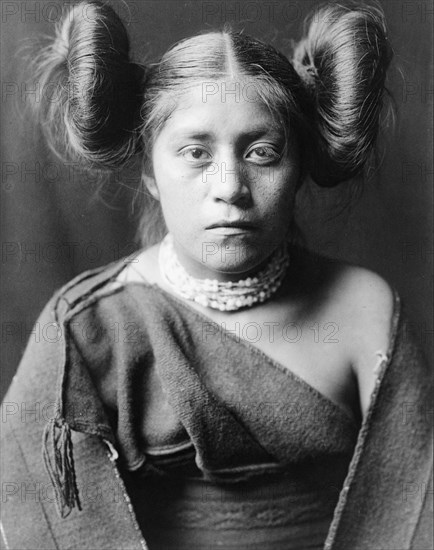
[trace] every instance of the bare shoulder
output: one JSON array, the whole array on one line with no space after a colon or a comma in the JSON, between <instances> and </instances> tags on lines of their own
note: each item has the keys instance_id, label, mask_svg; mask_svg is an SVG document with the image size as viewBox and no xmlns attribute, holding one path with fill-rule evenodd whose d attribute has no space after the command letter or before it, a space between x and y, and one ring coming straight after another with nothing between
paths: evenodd
<instances>
[{"instance_id":1,"label":"bare shoulder","mask_svg":"<svg viewBox=\"0 0 434 550\"><path fill-rule=\"evenodd\" d=\"M339 325L341 340L341 352L347 357L357 383L361 410L366 412L375 383L379 365L386 356L390 346L395 300L394 292L386 280L378 274L365 268L321 257L311 257L308 262L314 267L308 270L312 275L311 295L315 295L313 288L320 288L318 295L314 300L316 304L320 304L321 314L335 320Z\"/></svg>"},{"instance_id":2,"label":"bare shoulder","mask_svg":"<svg viewBox=\"0 0 434 550\"><path fill-rule=\"evenodd\" d=\"M359 327L371 332L374 327L379 328L379 325L385 324L385 328L389 326L393 314L394 304L394 293L391 287L385 279L378 274L368 269L362 267L341 263L336 269L335 279L336 285L334 289L337 301L342 308L342 313L352 318Z\"/></svg>"},{"instance_id":3,"label":"bare shoulder","mask_svg":"<svg viewBox=\"0 0 434 550\"><path fill-rule=\"evenodd\" d=\"M366 268L346 264L342 264L336 268L335 302L339 310L340 317L349 329L350 339L350 353L352 368L358 382L360 405L363 412L367 410L378 373L378 367L386 357L390 344L394 310L395 296L391 286L378 274Z\"/></svg>"},{"instance_id":4,"label":"bare shoulder","mask_svg":"<svg viewBox=\"0 0 434 550\"><path fill-rule=\"evenodd\" d=\"M369 330L373 324L389 323L393 314L394 304L394 292L386 280L378 274L366 268L316 255L309 252L302 258L300 273L303 285L306 289L307 293L317 301L323 303L328 309L332 309L344 319L351 320L354 326Z\"/></svg>"}]
</instances>

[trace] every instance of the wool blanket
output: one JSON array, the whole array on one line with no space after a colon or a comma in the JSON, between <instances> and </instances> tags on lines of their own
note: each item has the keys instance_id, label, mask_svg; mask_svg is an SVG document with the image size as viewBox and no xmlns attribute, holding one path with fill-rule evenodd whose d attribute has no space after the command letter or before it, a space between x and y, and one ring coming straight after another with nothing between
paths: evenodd
<instances>
[{"instance_id":1,"label":"wool blanket","mask_svg":"<svg viewBox=\"0 0 434 550\"><path fill-rule=\"evenodd\" d=\"M118 468L118 441L108 414L86 369L74 337L74 320L97 302L114 300L122 289L115 279L125 264L121 261L106 267L84 273L57 292L46 306L36 324L15 378L4 401L2 411L2 531L5 547L12 549L147 549L146 543L137 522L131 502ZM413 338L398 298L396 298L392 334L388 352L378 370L377 382L368 411L363 420L345 481L339 495L324 550L427 550L432 548L432 374ZM208 447L212 438L204 438L209 420L220 416L226 424L233 422L232 437L244 448L250 448L252 457L262 454L255 441L247 436L213 397L205 391L191 366L180 356L176 360L186 368L177 371L177 380L168 380L167 384L183 385L194 395L209 399L203 409L208 417L198 418L188 414L191 398L179 403L179 414L189 436L194 443L204 471L211 478L226 468L227 461L233 465L232 471L244 475L250 465L237 463L238 454L226 443L215 448ZM135 456L134 433L125 440L125 449L130 449L130 466L140 465L145 457ZM180 339L189 341L180 324L176 329ZM113 330L113 318L106 318L106 331ZM265 471L275 466L262 459L261 466ZM158 332L161 346L168 345L163 332ZM126 415L135 409L125 401ZM123 348L117 345L116 350L122 359ZM158 320L158 307L152 317Z\"/></svg>"}]
</instances>

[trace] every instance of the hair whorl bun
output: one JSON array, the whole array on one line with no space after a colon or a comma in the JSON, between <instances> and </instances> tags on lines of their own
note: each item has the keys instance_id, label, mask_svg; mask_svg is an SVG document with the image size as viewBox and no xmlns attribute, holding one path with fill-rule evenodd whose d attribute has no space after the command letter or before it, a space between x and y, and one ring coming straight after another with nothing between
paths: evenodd
<instances>
[{"instance_id":1,"label":"hair whorl bun","mask_svg":"<svg viewBox=\"0 0 434 550\"><path fill-rule=\"evenodd\" d=\"M39 117L51 148L63 159L83 161L93 166L104 168L115 168L130 158L139 148L140 111L142 96L143 69L129 61L129 42L125 27L113 9L97 1L83 1L74 6L57 28L55 41L43 50L36 62L37 76L44 91L42 104L37 107Z\"/></svg>"},{"instance_id":2,"label":"hair whorl bun","mask_svg":"<svg viewBox=\"0 0 434 550\"><path fill-rule=\"evenodd\" d=\"M314 12L310 20L307 32L294 51L293 64L304 83L310 99L309 117L312 125L313 139L305 145L310 150L309 169L311 176L319 185L331 186L351 178L361 171L375 142L378 131L386 71L393 55L392 50L387 40L384 16L380 8L359 6L354 7L337 4L330 4Z\"/></svg>"}]
</instances>

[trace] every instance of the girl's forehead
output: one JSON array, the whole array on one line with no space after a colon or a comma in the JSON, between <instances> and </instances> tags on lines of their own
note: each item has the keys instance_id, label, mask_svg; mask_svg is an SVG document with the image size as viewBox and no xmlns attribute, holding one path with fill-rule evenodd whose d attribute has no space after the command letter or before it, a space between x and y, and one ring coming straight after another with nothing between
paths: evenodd
<instances>
[{"instance_id":1,"label":"girl's forehead","mask_svg":"<svg viewBox=\"0 0 434 550\"><path fill-rule=\"evenodd\" d=\"M175 106L166 124L172 131L181 132L188 132L192 129L198 130L227 129L253 130L260 127L279 130L280 125L254 86L254 81L249 81L235 80L202 81L194 85L177 97Z\"/></svg>"},{"instance_id":2,"label":"girl's forehead","mask_svg":"<svg viewBox=\"0 0 434 550\"><path fill-rule=\"evenodd\" d=\"M263 105L263 93L264 85L254 78L245 76L237 78L233 78L213 80L208 80L191 83L184 91L179 94L179 99L185 106L201 104L232 104L247 103Z\"/></svg>"}]
</instances>

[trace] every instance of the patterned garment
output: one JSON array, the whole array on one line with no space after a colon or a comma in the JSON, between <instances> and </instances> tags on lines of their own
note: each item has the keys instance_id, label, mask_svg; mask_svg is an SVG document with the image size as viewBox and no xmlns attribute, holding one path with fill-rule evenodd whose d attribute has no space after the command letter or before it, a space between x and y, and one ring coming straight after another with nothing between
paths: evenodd
<instances>
[{"instance_id":1,"label":"patterned garment","mask_svg":"<svg viewBox=\"0 0 434 550\"><path fill-rule=\"evenodd\" d=\"M366 550L375 548L430 549L432 522L430 514L431 426L425 413L429 408L431 376L410 336L397 297L389 351L379 370L377 386L361 428L340 407L257 348L217 329L203 331L209 319L152 284L120 284L115 278L126 264L119 262L102 269L86 272L55 294L38 321L47 336L38 341L31 337L17 374L5 399L2 435L4 439L3 479L9 482L3 500L3 530L7 548L112 548L127 549L148 548L252 548L255 541L263 548L313 548ZM412 406L403 422L402 411L406 402ZM39 414L25 416L31 408ZM416 484L419 492L407 488Z\"/></svg>"}]
</instances>

